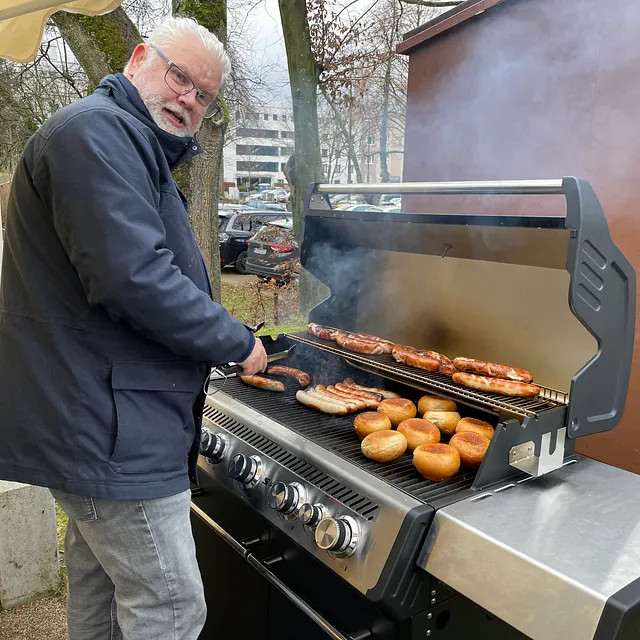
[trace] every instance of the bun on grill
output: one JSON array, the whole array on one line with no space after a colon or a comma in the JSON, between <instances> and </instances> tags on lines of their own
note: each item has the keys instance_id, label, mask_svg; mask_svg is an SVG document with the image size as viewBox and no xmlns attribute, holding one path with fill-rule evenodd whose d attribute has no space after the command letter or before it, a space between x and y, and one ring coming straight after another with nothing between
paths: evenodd
<instances>
[{"instance_id":1,"label":"bun on grill","mask_svg":"<svg viewBox=\"0 0 640 640\"><path fill-rule=\"evenodd\" d=\"M418 446L413 453L413 464L422 476L432 481L437 482L447 480L457 473L460 467L460 457L458 451L453 447L446 444L438 443L436 444L426 444Z\"/></svg>"},{"instance_id":2,"label":"bun on grill","mask_svg":"<svg viewBox=\"0 0 640 640\"><path fill-rule=\"evenodd\" d=\"M424 444L434 444L440 442L441 433L437 426L427 420L416 418L412 418L402 422L397 426L397 431L406 437L409 451L413 451L417 447Z\"/></svg>"},{"instance_id":3,"label":"bun on grill","mask_svg":"<svg viewBox=\"0 0 640 640\"><path fill-rule=\"evenodd\" d=\"M458 423L455 430L456 433L467 432L473 432L483 436L490 440L494 434L494 428L488 422L473 418L462 418Z\"/></svg>"},{"instance_id":4,"label":"bun on grill","mask_svg":"<svg viewBox=\"0 0 640 640\"><path fill-rule=\"evenodd\" d=\"M402 398L383 399L378 406L377 411L388 416L393 427L397 427L402 421L416 417L417 411L415 404L410 400Z\"/></svg>"},{"instance_id":5,"label":"bun on grill","mask_svg":"<svg viewBox=\"0 0 640 640\"><path fill-rule=\"evenodd\" d=\"M454 434L450 441L450 446L456 449L460 457L461 464L468 468L476 468L480 466L489 446L490 442L487 438L474 432L468 431Z\"/></svg>"},{"instance_id":6,"label":"bun on grill","mask_svg":"<svg viewBox=\"0 0 640 640\"><path fill-rule=\"evenodd\" d=\"M450 411L454 412L458 410L455 401L449 399L426 395L420 398L418 402L418 411L420 415L424 415L428 411Z\"/></svg>"},{"instance_id":7,"label":"bun on grill","mask_svg":"<svg viewBox=\"0 0 640 640\"><path fill-rule=\"evenodd\" d=\"M362 439L374 432L385 430L392 430L392 425L388 416L382 413L375 411L369 411L358 414L354 420L354 425L356 433L360 439Z\"/></svg>"},{"instance_id":8,"label":"bun on grill","mask_svg":"<svg viewBox=\"0 0 640 640\"><path fill-rule=\"evenodd\" d=\"M364 455L369 458L381 462L388 462L399 458L407 450L407 441L404 435L396 431L387 430L372 433L364 438L361 444L361 450Z\"/></svg>"},{"instance_id":9,"label":"bun on grill","mask_svg":"<svg viewBox=\"0 0 640 640\"><path fill-rule=\"evenodd\" d=\"M440 429L443 434L449 435L453 434L458 423L461 419L460 413L453 411L427 411L423 416L423 418L435 424Z\"/></svg>"}]
</instances>

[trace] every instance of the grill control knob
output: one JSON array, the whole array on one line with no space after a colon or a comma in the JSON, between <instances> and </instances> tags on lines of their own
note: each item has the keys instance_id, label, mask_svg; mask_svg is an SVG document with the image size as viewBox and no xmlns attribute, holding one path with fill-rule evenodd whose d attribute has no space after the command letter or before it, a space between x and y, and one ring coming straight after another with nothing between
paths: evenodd
<instances>
[{"instance_id":1,"label":"grill control knob","mask_svg":"<svg viewBox=\"0 0 640 640\"><path fill-rule=\"evenodd\" d=\"M236 454L229 463L228 471L231 478L250 487L255 486L262 476L263 465L261 459L257 456L252 456L248 457L243 454Z\"/></svg>"},{"instance_id":2,"label":"grill control knob","mask_svg":"<svg viewBox=\"0 0 640 640\"><path fill-rule=\"evenodd\" d=\"M315 531L315 541L318 547L329 552L334 556L343 558L352 555L357 547L358 539L358 526L356 521L347 515L339 518L325 517L318 524Z\"/></svg>"},{"instance_id":3,"label":"grill control knob","mask_svg":"<svg viewBox=\"0 0 640 640\"><path fill-rule=\"evenodd\" d=\"M268 503L269 507L284 515L289 515L299 510L300 505L303 500L303 494L304 490L302 486L297 483L286 484L282 482L275 482L269 493Z\"/></svg>"},{"instance_id":4,"label":"grill control knob","mask_svg":"<svg viewBox=\"0 0 640 640\"><path fill-rule=\"evenodd\" d=\"M321 520L326 516L326 508L321 504L303 503L298 512L298 517L301 522L309 527L316 527Z\"/></svg>"},{"instance_id":5,"label":"grill control knob","mask_svg":"<svg viewBox=\"0 0 640 640\"><path fill-rule=\"evenodd\" d=\"M206 457L211 463L219 463L224 459L228 445L228 440L225 434L214 433L203 427L201 437L201 443L200 454Z\"/></svg>"}]
</instances>

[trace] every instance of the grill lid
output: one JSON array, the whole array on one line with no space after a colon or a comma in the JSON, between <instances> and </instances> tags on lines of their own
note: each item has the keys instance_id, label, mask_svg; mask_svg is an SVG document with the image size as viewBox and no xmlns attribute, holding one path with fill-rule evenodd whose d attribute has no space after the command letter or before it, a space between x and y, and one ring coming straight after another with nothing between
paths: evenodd
<instances>
[{"instance_id":1,"label":"grill lid","mask_svg":"<svg viewBox=\"0 0 640 640\"><path fill-rule=\"evenodd\" d=\"M542 181L474 183L411 183L387 185L311 185L307 194L301 260L304 266L329 287L332 294L309 314L312 322L375 334L397 342L440 351L450 357L468 356L530 369L538 384L570 393L565 425L571 438L612 429L619 421L625 402L631 364L635 319L635 270L612 241L602 209L590 185L582 179L565 178L561 181ZM332 210L327 193L389 193L396 193L564 195L567 206L565 217L536 217L418 214L386 214Z\"/></svg>"}]
</instances>

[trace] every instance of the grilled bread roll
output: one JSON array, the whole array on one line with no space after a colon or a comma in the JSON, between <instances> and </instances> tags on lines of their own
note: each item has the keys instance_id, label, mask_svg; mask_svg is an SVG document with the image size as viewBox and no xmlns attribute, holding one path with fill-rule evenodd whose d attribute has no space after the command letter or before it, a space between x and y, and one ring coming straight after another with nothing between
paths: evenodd
<instances>
[{"instance_id":1,"label":"grilled bread roll","mask_svg":"<svg viewBox=\"0 0 640 640\"><path fill-rule=\"evenodd\" d=\"M422 476L432 481L437 482L447 480L457 473L460 467L460 457L457 450L453 447L446 444L439 443L435 444L426 444L418 446L414 451L413 456L413 464Z\"/></svg>"},{"instance_id":2,"label":"grilled bread roll","mask_svg":"<svg viewBox=\"0 0 640 640\"><path fill-rule=\"evenodd\" d=\"M365 437L361 444L361 450L364 455L369 458L381 462L388 462L399 458L407 450L407 441L404 435L396 431L388 430L374 432Z\"/></svg>"},{"instance_id":3,"label":"grilled bread roll","mask_svg":"<svg viewBox=\"0 0 640 640\"><path fill-rule=\"evenodd\" d=\"M468 468L475 468L479 467L489 446L490 441L482 435L469 431L454 434L450 441L450 446L456 449L460 457L461 464Z\"/></svg>"},{"instance_id":4,"label":"grilled bread roll","mask_svg":"<svg viewBox=\"0 0 640 640\"><path fill-rule=\"evenodd\" d=\"M417 418L412 418L402 422L397 426L397 431L406 437L408 445L408 450L412 451L422 444L434 444L440 442L441 435L438 427L429 421Z\"/></svg>"},{"instance_id":5,"label":"grilled bread roll","mask_svg":"<svg viewBox=\"0 0 640 640\"><path fill-rule=\"evenodd\" d=\"M435 396L425 395L420 398L418 402L418 411L420 415L424 415L428 411L450 411L454 412L457 411L457 405L453 400L442 398Z\"/></svg>"},{"instance_id":6,"label":"grilled bread roll","mask_svg":"<svg viewBox=\"0 0 640 640\"><path fill-rule=\"evenodd\" d=\"M435 424L443 434L448 435L453 434L458 423L461 419L460 413L454 411L427 411L423 416L423 418Z\"/></svg>"},{"instance_id":7,"label":"grilled bread roll","mask_svg":"<svg viewBox=\"0 0 640 640\"><path fill-rule=\"evenodd\" d=\"M393 426L396 427L403 421L411 418L415 418L417 414L417 410L415 404L408 399L400 398L390 398L382 401L379 405L377 411L388 416Z\"/></svg>"},{"instance_id":8,"label":"grilled bread roll","mask_svg":"<svg viewBox=\"0 0 640 640\"><path fill-rule=\"evenodd\" d=\"M370 434L378 431L391 430L392 427L390 419L384 414L377 411L367 411L357 415L354 420L354 425L356 433L360 439L363 439Z\"/></svg>"},{"instance_id":9,"label":"grilled bread roll","mask_svg":"<svg viewBox=\"0 0 640 640\"><path fill-rule=\"evenodd\" d=\"M494 434L494 428L488 422L473 418L462 418L458 423L455 430L456 433L467 432L473 432L483 436L490 440L491 440Z\"/></svg>"}]
</instances>

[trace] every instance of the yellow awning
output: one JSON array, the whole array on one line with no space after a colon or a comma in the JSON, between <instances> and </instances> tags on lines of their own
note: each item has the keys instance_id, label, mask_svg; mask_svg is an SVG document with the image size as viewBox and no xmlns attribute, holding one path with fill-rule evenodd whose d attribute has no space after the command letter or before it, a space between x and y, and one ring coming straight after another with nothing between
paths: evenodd
<instances>
[{"instance_id":1,"label":"yellow awning","mask_svg":"<svg viewBox=\"0 0 640 640\"><path fill-rule=\"evenodd\" d=\"M121 0L78 0L67 2L61 2L57 0L0 0L0 56L21 63L32 61L36 56L47 20L54 13L61 10L93 16L108 13L120 5Z\"/></svg>"}]
</instances>

